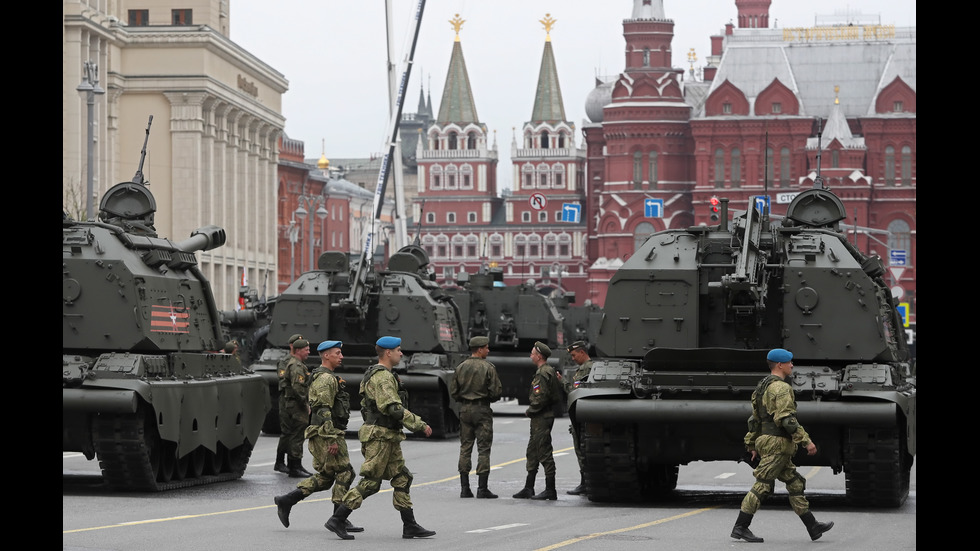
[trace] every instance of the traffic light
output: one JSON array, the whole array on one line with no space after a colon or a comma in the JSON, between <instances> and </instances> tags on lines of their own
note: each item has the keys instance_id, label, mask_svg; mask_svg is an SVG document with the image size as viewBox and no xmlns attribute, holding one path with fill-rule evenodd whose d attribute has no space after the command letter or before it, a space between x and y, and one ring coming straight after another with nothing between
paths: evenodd
<instances>
[{"instance_id":1,"label":"traffic light","mask_svg":"<svg viewBox=\"0 0 980 551\"><path fill-rule=\"evenodd\" d=\"M709 202L710 221L717 222L720 217L720 201L717 196L712 196Z\"/></svg>"}]
</instances>

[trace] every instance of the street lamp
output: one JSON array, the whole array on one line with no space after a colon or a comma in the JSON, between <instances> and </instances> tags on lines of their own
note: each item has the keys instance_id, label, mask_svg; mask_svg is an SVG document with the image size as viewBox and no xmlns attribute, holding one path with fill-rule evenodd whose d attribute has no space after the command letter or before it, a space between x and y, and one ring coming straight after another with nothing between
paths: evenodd
<instances>
[{"instance_id":1,"label":"street lamp","mask_svg":"<svg viewBox=\"0 0 980 551\"><path fill-rule=\"evenodd\" d=\"M87 94L87 177L86 210L88 220L94 219L94 146L95 142L94 129L94 118L95 96L104 94L105 90L99 86L98 75L98 65L91 61L84 61L82 81L76 90Z\"/></svg>"},{"instance_id":2,"label":"street lamp","mask_svg":"<svg viewBox=\"0 0 980 551\"><path fill-rule=\"evenodd\" d=\"M290 282L295 281L295 257L294 255L295 245L298 240L298 235L299 229L294 216L291 220L288 229L288 237L290 244Z\"/></svg>"},{"instance_id":3,"label":"street lamp","mask_svg":"<svg viewBox=\"0 0 980 551\"><path fill-rule=\"evenodd\" d=\"M329 214L323 205L324 201L324 195L314 196L300 195L298 198L300 204L293 215L301 221L305 220L310 210L316 209L315 214L322 222ZM308 222L309 232L309 239L308 243L309 251L309 271L314 270L313 219Z\"/></svg>"}]
</instances>

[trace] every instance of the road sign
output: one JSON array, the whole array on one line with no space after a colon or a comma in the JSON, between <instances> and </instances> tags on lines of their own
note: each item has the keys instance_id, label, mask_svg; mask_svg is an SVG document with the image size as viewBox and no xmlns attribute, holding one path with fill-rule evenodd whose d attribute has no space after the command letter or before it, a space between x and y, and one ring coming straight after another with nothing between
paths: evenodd
<instances>
[{"instance_id":1,"label":"road sign","mask_svg":"<svg viewBox=\"0 0 980 551\"><path fill-rule=\"evenodd\" d=\"M581 205L567 203L563 203L561 222L579 223L581 214Z\"/></svg>"},{"instance_id":2,"label":"road sign","mask_svg":"<svg viewBox=\"0 0 980 551\"><path fill-rule=\"evenodd\" d=\"M906 266L907 251L899 249L893 249L889 251L889 262L890 266Z\"/></svg>"},{"instance_id":3,"label":"road sign","mask_svg":"<svg viewBox=\"0 0 980 551\"><path fill-rule=\"evenodd\" d=\"M776 193L776 204L786 204L791 203L793 199L797 196L799 192L785 192L781 193Z\"/></svg>"},{"instance_id":4,"label":"road sign","mask_svg":"<svg viewBox=\"0 0 980 551\"><path fill-rule=\"evenodd\" d=\"M770 196L753 196L755 208L759 210L762 214L769 212L769 208Z\"/></svg>"},{"instance_id":5,"label":"road sign","mask_svg":"<svg viewBox=\"0 0 980 551\"><path fill-rule=\"evenodd\" d=\"M899 303L898 307L898 311L901 317L902 321L903 327L909 327L909 319L908 317L909 303Z\"/></svg>"},{"instance_id":6,"label":"road sign","mask_svg":"<svg viewBox=\"0 0 980 551\"><path fill-rule=\"evenodd\" d=\"M542 193L536 192L531 194L529 198L529 203L532 209L536 210L540 210L544 209L547 203L546 197Z\"/></svg>"},{"instance_id":7,"label":"road sign","mask_svg":"<svg viewBox=\"0 0 980 551\"><path fill-rule=\"evenodd\" d=\"M664 209L664 204L662 199L645 198L644 203L644 217L659 218L663 217Z\"/></svg>"}]
</instances>

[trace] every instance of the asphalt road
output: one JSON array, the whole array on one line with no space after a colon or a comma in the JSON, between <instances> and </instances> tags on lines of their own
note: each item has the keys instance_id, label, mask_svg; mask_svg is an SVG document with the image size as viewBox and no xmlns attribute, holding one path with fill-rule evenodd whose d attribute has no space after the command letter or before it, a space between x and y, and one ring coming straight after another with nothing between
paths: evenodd
<instances>
[{"instance_id":1,"label":"asphalt road","mask_svg":"<svg viewBox=\"0 0 980 551\"><path fill-rule=\"evenodd\" d=\"M591 503L586 497L568 495L564 492L578 484L579 476L566 418L557 419L553 434L557 466L558 501L517 500L510 497L522 488L525 478L524 457L529 425L523 414L524 407L512 400L495 404L495 432L490 489L501 496L498 500L460 499L457 468L458 440L408 439L401 447L415 479L411 491L417 522L438 534L426 540L402 540L400 515L391 506L391 488L387 483L349 518L366 529L352 541L342 541L322 526L333 510L327 492L315 494L293 507L288 530L279 523L272 497L289 492L298 480L272 470L278 436L261 435L242 480L155 494L110 492L103 486L97 460L88 461L78 453L63 454L63 550L174 550L199 551L288 548L375 549L397 546L431 550L495 549L520 550L584 549L617 550L662 548L674 551L751 548L755 546L729 537L742 497L753 482L749 466L732 462L699 462L681 467L677 491L666 501L637 505ZM789 507L783 485L755 517L751 530L769 545L785 550L800 549L897 550L916 549L916 465L912 465L910 497L897 509L857 509L846 504L844 474L835 475L826 467L804 467L799 470L807 479L807 493L817 520L835 522L834 528L814 543ZM355 470L363 459L356 436L347 438ZM312 461L307 453L303 465L312 470ZM542 472L535 490L545 487ZM360 421L355 411L352 428ZM476 475L470 477L475 492Z\"/></svg>"}]
</instances>

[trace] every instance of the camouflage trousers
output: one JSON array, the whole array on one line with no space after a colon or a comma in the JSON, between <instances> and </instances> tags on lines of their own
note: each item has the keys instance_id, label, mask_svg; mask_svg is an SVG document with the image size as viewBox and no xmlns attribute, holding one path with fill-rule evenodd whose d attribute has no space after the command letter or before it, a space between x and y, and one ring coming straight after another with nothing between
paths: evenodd
<instances>
[{"instance_id":1,"label":"camouflage trousers","mask_svg":"<svg viewBox=\"0 0 980 551\"><path fill-rule=\"evenodd\" d=\"M468 474L472 466L472 452L475 442L478 454L476 474L488 473L490 469L490 456L493 437L493 412L488 404L475 404L469 403L461 405L460 422L460 451L458 465L458 472Z\"/></svg>"},{"instance_id":2,"label":"camouflage trousers","mask_svg":"<svg viewBox=\"0 0 980 551\"><path fill-rule=\"evenodd\" d=\"M329 439L314 435L309 438L308 446L313 459L313 467L316 473L312 476L298 483L297 487L307 496L313 493L326 490L333 486L332 496L331 500L335 503L341 503L350 486L354 479L354 470L350 463L346 441L342 439ZM338 443L338 454L330 455L327 450L331 443Z\"/></svg>"},{"instance_id":3,"label":"camouflage trousers","mask_svg":"<svg viewBox=\"0 0 980 551\"><path fill-rule=\"evenodd\" d=\"M789 494L789 503L798 516L809 511L809 504L804 495L806 481L798 472L791 459L798 447L788 438L763 434L756 439L756 449L760 456L760 462L753 472L756 482L742 500L740 511L750 514L755 514L762 504L773 492L777 479L784 483Z\"/></svg>"},{"instance_id":4,"label":"camouflage trousers","mask_svg":"<svg viewBox=\"0 0 980 551\"><path fill-rule=\"evenodd\" d=\"M574 424L569 424L569 431L572 437L573 445L577 458L580 472L584 472L584 462L583 451L580 447L579 435L575 428Z\"/></svg>"},{"instance_id":5,"label":"camouflage trousers","mask_svg":"<svg viewBox=\"0 0 980 551\"><path fill-rule=\"evenodd\" d=\"M295 411L294 408L286 408L280 407L280 425L281 433L277 451L285 453L288 457L296 459L302 459L303 455L303 447L305 430L309 424L309 414L305 411Z\"/></svg>"},{"instance_id":6,"label":"camouflage trousers","mask_svg":"<svg viewBox=\"0 0 980 551\"><path fill-rule=\"evenodd\" d=\"M363 500L379 491L382 480L389 480L393 489L392 504L397 511L411 510L413 506L409 493L413 477L405 464L400 445L400 440L371 440L366 442L362 441L361 447L364 460L360 469L360 479L356 487L347 492L343 499L343 504L353 511L362 506Z\"/></svg>"},{"instance_id":7,"label":"camouflage trousers","mask_svg":"<svg viewBox=\"0 0 980 551\"><path fill-rule=\"evenodd\" d=\"M536 416L530 418L530 435L526 453L526 468L527 472L537 471L540 464L543 468L546 476L554 476L556 472L556 465L553 457L552 432L555 417L549 416Z\"/></svg>"}]
</instances>

